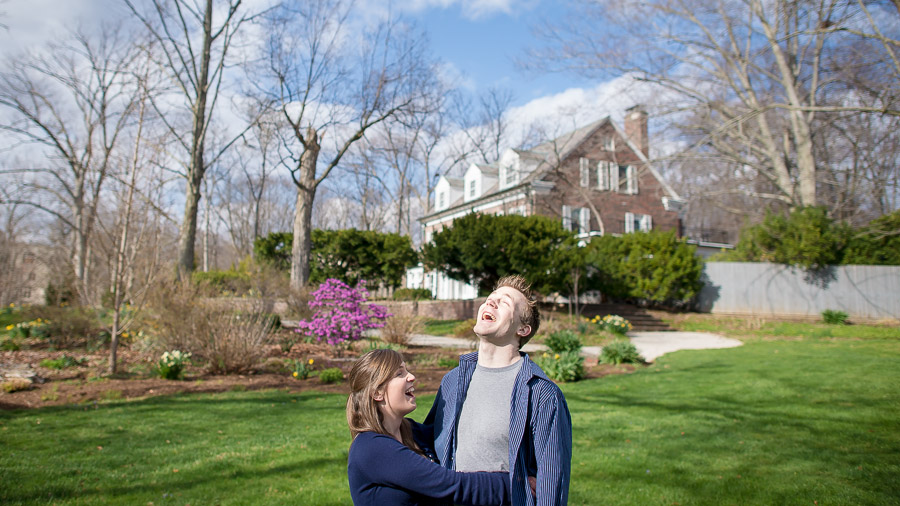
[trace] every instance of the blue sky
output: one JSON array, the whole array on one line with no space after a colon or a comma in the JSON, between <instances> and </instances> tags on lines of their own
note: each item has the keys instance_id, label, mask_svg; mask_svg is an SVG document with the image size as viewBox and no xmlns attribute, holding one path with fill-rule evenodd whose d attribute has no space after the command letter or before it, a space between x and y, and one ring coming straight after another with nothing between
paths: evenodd
<instances>
[{"instance_id":1,"label":"blue sky","mask_svg":"<svg viewBox=\"0 0 900 506\"><path fill-rule=\"evenodd\" d=\"M493 86L512 90L514 94L514 105L522 105L533 99L562 92L569 88L587 86L594 84L578 76L528 71L517 69L514 60L524 58L526 49L539 43L532 34L533 27L546 19L554 19L560 16L559 2L546 0L539 2L511 2L507 9L498 8L485 12L471 13L465 5L479 2L455 2L447 6L431 6L407 14L421 25L428 35L435 55L453 66L466 77L466 87L477 92ZM498 2L482 2L482 4L494 4Z\"/></svg>"},{"instance_id":2,"label":"blue sky","mask_svg":"<svg viewBox=\"0 0 900 506\"><path fill-rule=\"evenodd\" d=\"M508 119L519 125L548 123L568 129L587 124L610 114L615 121L621 121L625 109L638 103L648 103L651 97L626 78L603 82L590 80L571 74L540 73L517 69L515 59L524 58L526 49L541 44L532 34L533 27L545 21L562 22L564 2L547 0L356 0L357 13L364 18L374 19L388 11L398 12L417 23L426 33L434 56L447 64L463 89L477 94L493 87L510 90L514 97ZM0 3L3 23L9 25L9 30L0 30L0 44L5 53L41 43L76 26L96 26L113 12L125 12L121 0L8 0ZM243 0L250 8L268 4L271 0ZM561 116L567 117L563 123L557 119Z\"/></svg>"}]
</instances>

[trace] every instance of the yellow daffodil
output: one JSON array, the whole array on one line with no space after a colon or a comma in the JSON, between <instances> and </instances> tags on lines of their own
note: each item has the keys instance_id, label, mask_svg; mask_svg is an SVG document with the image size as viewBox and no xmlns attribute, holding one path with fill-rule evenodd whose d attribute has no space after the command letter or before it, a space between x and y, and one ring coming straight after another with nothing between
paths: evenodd
<instances>
[{"instance_id":1,"label":"yellow daffodil","mask_svg":"<svg viewBox=\"0 0 900 506\"><path fill-rule=\"evenodd\" d=\"M556 354L555 353L554 358L558 360L560 358L560 354Z\"/></svg>"},{"instance_id":2,"label":"yellow daffodil","mask_svg":"<svg viewBox=\"0 0 900 506\"><path fill-rule=\"evenodd\" d=\"M14 328L14 325L10 324L6 326L6 330L10 330Z\"/></svg>"},{"instance_id":3,"label":"yellow daffodil","mask_svg":"<svg viewBox=\"0 0 900 506\"><path fill-rule=\"evenodd\" d=\"M309 365L311 365L315 362L314 361L313 359L309 359L308 362Z\"/></svg>"},{"instance_id":4,"label":"yellow daffodil","mask_svg":"<svg viewBox=\"0 0 900 506\"><path fill-rule=\"evenodd\" d=\"M298 372L294 371L296 372L293 372L293 377L296 377L294 378L298 377Z\"/></svg>"}]
</instances>

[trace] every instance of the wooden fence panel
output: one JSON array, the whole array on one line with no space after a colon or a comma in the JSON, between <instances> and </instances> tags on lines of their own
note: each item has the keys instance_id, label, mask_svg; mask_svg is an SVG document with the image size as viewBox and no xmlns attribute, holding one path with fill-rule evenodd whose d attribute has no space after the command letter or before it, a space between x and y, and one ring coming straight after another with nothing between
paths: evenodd
<instances>
[{"instance_id":1,"label":"wooden fence panel","mask_svg":"<svg viewBox=\"0 0 900 506\"><path fill-rule=\"evenodd\" d=\"M739 262L707 262L705 267L706 283L699 296L699 309L704 312L767 315L779 315L816 316L826 309L846 311L851 317L869 319L900 318L900 266L834 266L814 276L797 269L778 264Z\"/></svg>"}]
</instances>

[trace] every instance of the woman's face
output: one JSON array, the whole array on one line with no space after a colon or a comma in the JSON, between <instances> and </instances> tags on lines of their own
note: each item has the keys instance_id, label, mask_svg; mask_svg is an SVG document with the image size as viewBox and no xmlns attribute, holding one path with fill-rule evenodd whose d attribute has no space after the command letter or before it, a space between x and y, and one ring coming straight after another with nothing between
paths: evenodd
<instances>
[{"instance_id":1,"label":"woman's face","mask_svg":"<svg viewBox=\"0 0 900 506\"><path fill-rule=\"evenodd\" d=\"M384 417L402 417L412 412L416 407L416 402L414 390L415 376L407 370L405 363L401 363L400 367L395 371L394 375L384 386L382 391L378 392L380 399L376 397L379 409Z\"/></svg>"}]
</instances>

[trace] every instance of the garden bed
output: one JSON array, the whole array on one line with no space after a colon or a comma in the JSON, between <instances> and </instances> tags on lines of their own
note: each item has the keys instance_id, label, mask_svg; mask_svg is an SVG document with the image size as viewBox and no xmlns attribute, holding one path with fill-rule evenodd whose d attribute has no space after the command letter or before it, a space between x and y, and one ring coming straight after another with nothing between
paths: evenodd
<instances>
[{"instance_id":1,"label":"garden bed","mask_svg":"<svg viewBox=\"0 0 900 506\"><path fill-rule=\"evenodd\" d=\"M244 374L216 375L204 374L202 370L189 368L183 381L162 380L150 375L151 366L146 356L126 349L120 352L120 370L124 372L114 377L104 375L107 358L106 352L87 352L83 350L53 351L34 349L0 353L0 365L25 366L33 370L44 381L34 383L30 389L10 393L0 392L0 409L42 408L47 406L80 404L91 405L98 402L166 395L278 389L294 392L311 390L332 393L347 393L346 383L324 384L315 376L302 380L293 379L288 371L272 372L274 362L286 358L314 359L314 371L332 367L340 367L346 376L358 352L348 352L337 358L329 346L297 343L288 355L281 354L277 347L273 347L266 365L261 365L259 370ZM412 346L403 351L409 366L417 378L417 390L420 395L435 394L443 376L448 372L461 352L446 348ZM585 363L587 378L632 372L636 367L627 364L615 366L593 362ZM64 355L85 359L84 364L59 370L40 367L41 360L57 359Z\"/></svg>"}]
</instances>

